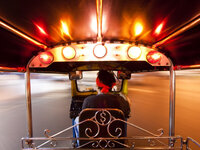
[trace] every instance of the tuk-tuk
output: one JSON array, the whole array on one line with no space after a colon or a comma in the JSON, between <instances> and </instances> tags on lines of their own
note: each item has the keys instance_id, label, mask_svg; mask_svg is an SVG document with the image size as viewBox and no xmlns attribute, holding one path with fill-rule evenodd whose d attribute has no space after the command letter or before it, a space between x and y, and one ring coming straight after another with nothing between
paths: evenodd
<instances>
[{"instance_id":1,"label":"tuk-tuk","mask_svg":"<svg viewBox=\"0 0 200 150\"><path fill-rule=\"evenodd\" d=\"M48 146L53 146L52 150L57 148L52 142L71 140L73 144L67 148L87 148L88 144L92 148L115 148L116 144L123 149L127 148L130 149L182 149L184 144L189 144L189 141L195 141L189 138L185 141L181 136L176 136L174 130L175 130L174 113L175 106L174 101L175 80L174 67L170 59L163 54L152 48L146 47L142 45L136 45L132 43L119 42L115 41L114 43L109 42L95 43L75 43L48 49L44 52L42 52L32 58L26 68L27 102L28 123L29 129L29 137L22 139L22 149L47 149ZM121 93L125 95L127 94L127 80L131 78L131 73L136 72L140 69L150 69L148 68L159 70L170 70L170 99L169 136L167 137L162 135L164 131L160 128L159 133L153 133L123 119L123 117L117 118L121 115L113 116L111 108L106 108L91 110L86 110L90 112L85 114L90 117L59 132L53 135L48 134L49 130L45 130L45 137L36 138L32 137L32 123L31 102L30 79L30 72L44 71L49 72L64 72L69 74L69 78L71 81L71 85L72 99L70 111L70 117L73 119L79 115L85 113L85 110L82 110L82 104L85 98L90 95L96 95L97 93L94 82L96 76L96 72L103 69L115 72L118 83L113 89L113 93ZM92 122L96 125L96 129L91 130L94 126L90 127L87 125L84 130L85 135L79 138L71 137L59 137L59 135L69 130L73 130L75 126L80 126L80 131L86 122ZM147 134L148 136L125 137L121 136L123 132L127 132L125 129L113 126L114 122L119 122L127 126L131 126ZM101 126L105 126L109 135L108 137L103 137L100 135ZM96 50L94 50L99 47L104 48L105 51L103 55L97 57ZM92 80L91 78L84 80L85 72L93 77L93 82L85 84L87 80ZM78 140L88 141L83 144L78 146L74 143ZM32 144L36 141L45 141L38 145ZM137 142L145 144L141 146L137 146ZM117 129L112 132L111 134L111 127ZM106 122L100 122L102 118ZM25 146L27 142L28 147Z\"/></svg>"},{"instance_id":2,"label":"tuk-tuk","mask_svg":"<svg viewBox=\"0 0 200 150\"><path fill-rule=\"evenodd\" d=\"M28 64L26 70L27 109L29 133L29 137L22 138L22 149L63 149L86 148L94 148L105 149L109 148L118 149L183 149L183 145L186 144L187 150L190 140L200 146L197 142L190 138L184 139L180 136L175 135L175 77L173 62L167 57L156 49L137 44L118 41L112 42L105 41L107 42L96 42L72 43L51 48L44 51L33 57ZM170 74L170 97L169 136L162 136L164 131L160 128L158 133L154 133L124 119L122 111L109 108L82 110L82 105L85 98L90 95L96 95L95 82L96 72L99 70L108 70L114 72L118 81L112 92L116 94L121 93L126 96L127 92L127 82L131 77L131 73L139 71L140 69L147 70L169 70ZM32 121L31 102L30 79L30 72L50 72L67 73L71 82L72 102L71 100L70 117L74 120L78 115L80 118L79 123L67 128L53 135L49 135L49 131L47 128L44 132L45 137L32 137ZM74 137L58 137L63 133L73 129L79 125L80 134L78 138ZM130 137L125 136L128 131L127 131L125 126L130 126L145 133L145 136L137 135ZM66 141L71 140L72 145L63 145L56 147L56 143ZM103 137L100 132L103 126L107 129L103 132L108 132L108 136ZM85 72L92 76L94 80L90 83L85 81L92 80L92 77L84 80ZM100 47L101 52L97 51Z\"/></svg>"},{"instance_id":3,"label":"tuk-tuk","mask_svg":"<svg viewBox=\"0 0 200 150\"><path fill-rule=\"evenodd\" d=\"M67 24L62 19L60 22L62 26L61 36L59 42L53 39L49 39L46 32L35 21L34 24L40 31L43 35L40 41L38 41L19 30L4 19L0 19L0 26L30 42L39 49L35 50L27 46L26 48L31 50L21 56L27 56L28 62L20 59L17 68L15 65L11 66L8 62L0 69L6 71L14 71L25 72L26 76L26 92L27 116L28 136L21 139L22 150L29 150L38 149L45 150L50 149L54 150L77 149L153 149L190 149L190 142L193 142L196 146L200 148L200 143L189 137L185 139L180 136L175 134L175 70L189 68L198 68L199 57L195 57L195 61L191 57L199 54L198 47L195 54L191 56L190 55L185 63L186 56L181 53L178 53L184 57L175 59L179 49L175 52L171 51L175 48L167 42L171 40L177 44L175 38L179 35L195 33L199 28L200 16L199 14L177 28L171 29L166 29L165 33L159 34L166 23L166 19L151 34L155 35L153 40L148 41L147 35L151 35L149 30L146 34L141 34L143 29L140 23L136 23L137 29L132 32L133 22L128 20L126 25L122 24L123 28L118 29L121 31L111 32L113 24L121 25L118 22L119 16L125 20L129 18L132 11L131 6L137 5L138 12L142 3L139 1L107 1L99 0L88 2L88 4L84 1L79 0L77 1L67 1L67 7L74 6L67 9L69 13L74 14L68 18L73 28L82 24L80 16L81 12L86 14L90 11L95 10L95 25L95 32L89 33L85 32L88 26L84 26L81 30L74 32L73 36L70 35ZM128 80L130 80L132 74L140 72L161 71L169 71L170 86L169 111L169 131L168 136L163 136L164 130L159 128L157 132L150 131L128 120L126 120L122 111L115 108L82 109L82 105L86 97L98 94L95 83L96 75L99 70L106 70L115 74L117 83L112 90L112 94L120 94L126 97L128 90ZM71 103L69 116L72 120L72 125L52 135L47 128L44 132L44 137L33 137L33 126L31 96L31 73L47 73L68 74L71 84ZM112 20L106 20L109 27L105 29L104 22L110 6L117 7L113 10L117 15L117 9L125 11L118 16L112 16ZM130 137L127 134L127 127L135 128L141 133ZM152 1L152 3L148 3L156 6L160 6L160 2L156 1ZM62 135L68 131L72 131L74 136ZM78 126L80 135L76 138L75 131ZM2 62L13 61L11 57L6 60L2 58ZM79 115L79 122L75 124L74 120ZM61 4L66 2L62 1L62 3L58 2L58 6L62 8ZM55 34L57 29L52 28ZM199 37L197 34L196 45ZM195 0L194 4L199 4ZM76 6L81 10L76 10ZM169 34L165 34L169 30ZM169 45L169 49L165 48ZM23 66L24 62L27 65ZM78 11L78 18L76 11ZM115 25L113 28L117 29Z\"/></svg>"}]
</instances>

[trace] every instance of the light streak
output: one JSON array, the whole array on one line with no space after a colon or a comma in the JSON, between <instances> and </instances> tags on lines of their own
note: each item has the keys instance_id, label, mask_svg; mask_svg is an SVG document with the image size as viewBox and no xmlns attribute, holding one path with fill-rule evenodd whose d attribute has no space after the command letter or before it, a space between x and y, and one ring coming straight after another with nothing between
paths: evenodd
<instances>
[{"instance_id":1,"label":"light streak","mask_svg":"<svg viewBox=\"0 0 200 150\"><path fill-rule=\"evenodd\" d=\"M0 71L7 72L16 72L14 71L19 72L25 72L25 68L21 67L14 68L10 67L0 67Z\"/></svg>"},{"instance_id":2,"label":"light streak","mask_svg":"<svg viewBox=\"0 0 200 150\"><path fill-rule=\"evenodd\" d=\"M154 48L158 47L158 46L163 44L170 39L186 31L196 25L200 22L200 13L198 16L193 19L189 21L173 32L161 40L155 43L152 47Z\"/></svg>"},{"instance_id":3,"label":"light streak","mask_svg":"<svg viewBox=\"0 0 200 150\"><path fill-rule=\"evenodd\" d=\"M102 14L103 4L103 0L96 0L96 6L97 20L97 37L98 35L97 39L99 43L100 42L102 41Z\"/></svg>"},{"instance_id":4,"label":"light streak","mask_svg":"<svg viewBox=\"0 0 200 150\"><path fill-rule=\"evenodd\" d=\"M91 22L90 26L93 31L93 32L97 33L97 23L96 16L92 16L91 21Z\"/></svg>"},{"instance_id":5,"label":"light streak","mask_svg":"<svg viewBox=\"0 0 200 150\"><path fill-rule=\"evenodd\" d=\"M185 69L189 69L200 68L200 64L196 64L198 65L185 65L175 66L175 70Z\"/></svg>"},{"instance_id":6,"label":"light streak","mask_svg":"<svg viewBox=\"0 0 200 150\"><path fill-rule=\"evenodd\" d=\"M136 22L135 27L135 36L137 36L141 34L143 30L143 27L141 23L140 22Z\"/></svg>"},{"instance_id":7,"label":"light streak","mask_svg":"<svg viewBox=\"0 0 200 150\"><path fill-rule=\"evenodd\" d=\"M36 24L35 23L36 26L42 34L47 36L47 34L44 30L43 28Z\"/></svg>"},{"instance_id":8,"label":"light streak","mask_svg":"<svg viewBox=\"0 0 200 150\"><path fill-rule=\"evenodd\" d=\"M69 37L70 37L71 40L71 37L69 33L69 29L67 23L65 23L65 22L61 20L61 33L67 35Z\"/></svg>"},{"instance_id":9,"label":"light streak","mask_svg":"<svg viewBox=\"0 0 200 150\"><path fill-rule=\"evenodd\" d=\"M156 35L160 34L161 31L164 25L164 23L162 23L155 29L155 33Z\"/></svg>"},{"instance_id":10,"label":"light streak","mask_svg":"<svg viewBox=\"0 0 200 150\"><path fill-rule=\"evenodd\" d=\"M28 36L21 32L16 29L15 29L12 27L1 21L0 22L0 26L1 26L13 33L27 40L40 47L46 49L47 47L47 46L43 44Z\"/></svg>"}]
</instances>

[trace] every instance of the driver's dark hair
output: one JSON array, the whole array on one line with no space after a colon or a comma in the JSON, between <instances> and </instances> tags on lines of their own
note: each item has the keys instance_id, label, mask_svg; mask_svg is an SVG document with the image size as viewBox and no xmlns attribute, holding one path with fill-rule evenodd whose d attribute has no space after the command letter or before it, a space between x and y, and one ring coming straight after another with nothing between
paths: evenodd
<instances>
[{"instance_id":1,"label":"driver's dark hair","mask_svg":"<svg viewBox=\"0 0 200 150\"><path fill-rule=\"evenodd\" d=\"M116 81L113 73L111 72L109 72L105 70L101 70L98 72L98 76L97 77L99 78L100 82L101 82L106 85L110 87L112 87L112 86Z\"/></svg>"}]
</instances>

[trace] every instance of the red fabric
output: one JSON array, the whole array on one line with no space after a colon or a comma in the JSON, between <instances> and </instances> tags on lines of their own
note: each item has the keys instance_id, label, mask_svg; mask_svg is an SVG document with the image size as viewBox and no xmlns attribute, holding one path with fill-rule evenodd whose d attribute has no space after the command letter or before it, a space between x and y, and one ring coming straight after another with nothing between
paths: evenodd
<instances>
[{"instance_id":1,"label":"red fabric","mask_svg":"<svg viewBox=\"0 0 200 150\"><path fill-rule=\"evenodd\" d=\"M102 83L99 79L98 77L96 80L96 82L97 86L102 88L101 92L104 93L108 93L110 88L111 88L116 84L114 82L112 86L112 87L110 87Z\"/></svg>"}]
</instances>

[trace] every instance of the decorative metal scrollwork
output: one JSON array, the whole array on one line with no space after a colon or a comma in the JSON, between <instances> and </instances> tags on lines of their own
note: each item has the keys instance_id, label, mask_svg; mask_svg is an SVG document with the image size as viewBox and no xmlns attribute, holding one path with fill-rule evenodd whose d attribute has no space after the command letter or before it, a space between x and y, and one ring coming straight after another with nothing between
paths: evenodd
<instances>
[{"instance_id":1,"label":"decorative metal scrollwork","mask_svg":"<svg viewBox=\"0 0 200 150\"><path fill-rule=\"evenodd\" d=\"M49 138L50 136L47 134L51 132L49 129L45 129L44 132L45 137Z\"/></svg>"},{"instance_id":2,"label":"decorative metal scrollwork","mask_svg":"<svg viewBox=\"0 0 200 150\"><path fill-rule=\"evenodd\" d=\"M156 142L153 140L149 139L148 142L150 143L150 147L151 145L152 147L156 145Z\"/></svg>"},{"instance_id":3,"label":"decorative metal scrollwork","mask_svg":"<svg viewBox=\"0 0 200 150\"><path fill-rule=\"evenodd\" d=\"M116 127L114 132L113 135L110 131L111 125L116 122L121 120L122 119L117 119L113 118L115 119L113 120L108 124L107 131L110 136L114 138L117 138L121 136L123 131L122 132L122 128L118 127ZM115 135L114 136L114 134L115 134Z\"/></svg>"},{"instance_id":4,"label":"decorative metal scrollwork","mask_svg":"<svg viewBox=\"0 0 200 150\"><path fill-rule=\"evenodd\" d=\"M89 145L94 148L99 148L103 149L108 148L113 148L117 145L120 145L124 147L135 147L135 143L128 145L125 144L123 139L125 138L126 134L126 126L128 125L133 127L148 134L153 136L154 137L160 137L164 133L162 128L157 131L161 132L159 134L155 134L134 124L128 122L122 119L118 118L117 119L118 115L113 116L112 114L111 114L113 110L115 111L115 109L95 109L91 109L94 115L91 118L85 119L77 124L76 124L61 131L53 135L49 136L50 130L46 129L44 132L45 137L49 139L45 142L36 147L37 148L38 148L42 147L48 143L53 147L57 146L55 142L55 137L77 126L81 127L83 124L85 128L82 130L85 135L86 139L79 139L77 140L87 141L76 148L79 148L84 147ZM155 139L155 141L153 140L149 140L150 146L154 146L156 141L163 145L165 145L159 141ZM106 134L106 138L100 134L102 133ZM116 112L118 113L118 109Z\"/></svg>"},{"instance_id":5,"label":"decorative metal scrollwork","mask_svg":"<svg viewBox=\"0 0 200 150\"><path fill-rule=\"evenodd\" d=\"M56 141L51 141L50 144L52 147L56 147L57 144Z\"/></svg>"},{"instance_id":6,"label":"decorative metal scrollwork","mask_svg":"<svg viewBox=\"0 0 200 150\"><path fill-rule=\"evenodd\" d=\"M107 140L98 140L100 141L96 141L92 143L92 147L95 148L102 148L100 149L109 148L114 148L115 147L115 143L113 141Z\"/></svg>"},{"instance_id":7,"label":"decorative metal scrollwork","mask_svg":"<svg viewBox=\"0 0 200 150\"><path fill-rule=\"evenodd\" d=\"M97 125L95 121L91 120L89 121L92 122L95 126L96 124L97 129L96 131L95 129L95 131L90 128L86 128L85 131L85 135L90 138L93 137L93 138L97 136L98 136L100 129L100 127L98 123Z\"/></svg>"},{"instance_id":8,"label":"decorative metal scrollwork","mask_svg":"<svg viewBox=\"0 0 200 150\"><path fill-rule=\"evenodd\" d=\"M98 129L94 131L90 128L86 128L85 131L85 135L90 138L91 137L97 137L99 135L100 131L100 126L107 126L107 132L110 136L111 137L120 137L122 134L122 128L117 126L116 124L114 132L112 135L110 128L112 125L113 124L117 122L121 122L121 119L116 119L116 118L112 116L110 112L106 110L101 110L96 112L94 117L86 121L89 122L89 121L95 124L97 128ZM93 132L93 136L91 136L91 135ZM95 131L96 134L94 134Z\"/></svg>"},{"instance_id":9,"label":"decorative metal scrollwork","mask_svg":"<svg viewBox=\"0 0 200 150\"><path fill-rule=\"evenodd\" d=\"M94 120L97 124L104 126L108 125L111 121L112 117L111 113L110 112L106 110L101 110L103 111L98 111L95 113Z\"/></svg>"}]
</instances>

